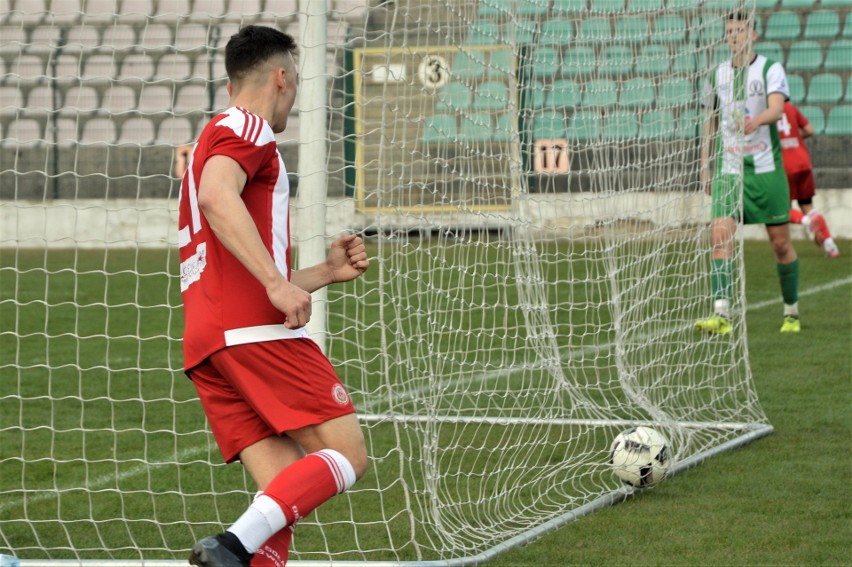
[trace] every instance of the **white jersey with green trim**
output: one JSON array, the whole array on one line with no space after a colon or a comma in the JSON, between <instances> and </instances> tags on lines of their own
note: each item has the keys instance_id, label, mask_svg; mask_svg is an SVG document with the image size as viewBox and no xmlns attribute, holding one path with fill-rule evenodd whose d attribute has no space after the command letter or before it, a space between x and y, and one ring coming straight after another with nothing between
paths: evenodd
<instances>
[{"instance_id":1,"label":"white jersey with green trim","mask_svg":"<svg viewBox=\"0 0 852 567\"><path fill-rule=\"evenodd\" d=\"M767 109L769 93L782 93L789 100L789 89L784 69L781 64L768 59L761 55L757 55L747 69L733 67L731 60L724 61L712 73L704 85L702 100L704 106L717 108L719 113L719 137L717 171L724 174L765 173L783 169L780 144L776 122L761 126L749 136L744 134L745 121Z\"/></svg>"}]
</instances>

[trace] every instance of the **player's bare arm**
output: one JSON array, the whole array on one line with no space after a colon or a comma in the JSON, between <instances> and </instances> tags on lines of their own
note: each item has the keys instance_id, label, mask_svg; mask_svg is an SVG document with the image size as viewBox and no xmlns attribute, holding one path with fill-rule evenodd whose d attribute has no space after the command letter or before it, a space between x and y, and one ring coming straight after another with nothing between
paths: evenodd
<instances>
[{"instance_id":1,"label":"player's bare arm","mask_svg":"<svg viewBox=\"0 0 852 567\"><path fill-rule=\"evenodd\" d=\"M306 291L311 292L333 283L338 283L350 281L362 275L369 268L369 261L363 241L358 235L351 234L338 237L332 244L325 262L305 269L292 272L291 281Z\"/></svg>"},{"instance_id":2,"label":"player's bare arm","mask_svg":"<svg viewBox=\"0 0 852 567\"><path fill-rule=\"evenodd\" d=\"M261 239L254 222L240 196L246 182L246 175L237 162L226 156L218 155L210 158L204 166L198 189L198 204L211 228L223 244L265 288L272 304L286 316L285 326L292 329L306 326L311 314L311 295L299 287L290 283L278 269Z\"/></svg>"},{"instance_id":3,"label":"player's bare arm","mask_svg":"<svg viewBox=\"0 0 852 567\"><path fill-rule=\"evenodd\" d=\"M774 124L782 117L784 110L785 95L781 93L770 93L768 97L767 109L757 115L745 123L744 133L748 135L754 132L761 126L768 124Z\"/></svg>"},{"instance_id":4,"label":"player's bare arm","mask_svg":"<svg viewBox=\"0 0 852 567\"><path fill-rule=\"evenodd\" d=\"M717 130L717 124L718 118L715 111L708 109L706 118L703 127L703 134L701 140L700 167L700 182L706 194L710 195L712 190L712 179L713 175L712 168L712 162L713 148L715 144L715 138Z\"/></svg>"}]
</instances>

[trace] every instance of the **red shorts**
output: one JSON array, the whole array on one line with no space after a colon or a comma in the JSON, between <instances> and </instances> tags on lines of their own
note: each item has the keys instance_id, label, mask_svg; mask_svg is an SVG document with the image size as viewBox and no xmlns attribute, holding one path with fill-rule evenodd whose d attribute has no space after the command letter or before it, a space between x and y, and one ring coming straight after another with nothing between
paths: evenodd
<instances>
[{"instance_id":1,"label":"red shorts","mask_svg":"<svg viewBox=\"0 0 852 567\"><path fill-rule=\"evenodd\" d=\"M791 173L787 174L790 194L790 201L797 201L801 199L812 199L815 194L815 184L813 174L811 168L798 172Z\"/></svg>"},{"instance_id":2,"label":"red shorts","mask_svg":"<svg viewBox=\"0 0 852 567\"><path fill-rule=\"evenodd\" d=\"M187 371L194 384L220 450L226 462L235 462L243 449L265 438L310 425L319 424L355 411L347 392L339 380L331 364L313 340L300 338L246 344L231 346L216 352L199 365Z\"/></svg>"}]
</instances>

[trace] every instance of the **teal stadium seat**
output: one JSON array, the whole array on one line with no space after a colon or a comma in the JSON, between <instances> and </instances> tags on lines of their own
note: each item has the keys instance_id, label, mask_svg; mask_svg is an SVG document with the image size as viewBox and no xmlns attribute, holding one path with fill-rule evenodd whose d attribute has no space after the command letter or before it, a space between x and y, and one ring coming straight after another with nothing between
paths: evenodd
<instances>
[{"instance_id":1,"label":"teal stadium seat","mask_svg":"<svg viewBox=\"0 0 852 567\"><path fill-rule=\"evenodd\" d=\"M781 0L781 9L801 9L812 8L814 5L814 0Z\"/></svg>"},{"instance_id":2,"label":"teal stadium seat","mask_svg":"<svg viewBox=\"0 0 852 567\"><path fill-rule=\"evenodd\" d=\"M614 80L604 79L594 79L586 82L584 86L582 105L588 107L606 107L615 106L618 101L618 86Z\"/></svg>"},{"instance_id":3,"label":"teal stadium seat","mask_svg":"<svg viewBox=\"0 0 852 567\"><path fill-rule=\"evenodd\" d=\"M626 0L591 0L590 9L592 12L603 13L620 13L624 11L626 7Z\"/></svg>"},{"instance_id":4,"label":"teal stadium seat","mask_svg":"<svg viewBox=\"0 0 852 567\"><path fill-rule=\"evenodd\" d=\"M771 10L775 8L779 0L757 0L756 8L759 10Z\"/></svg>"},{"instance_id":5,"label":"teal stadium seat","mask_svg":"<svg viewBox=\"0 0 852 567\"><path fill-rule=\"evenodd\" d=\"M646 140L663 139L669 139L673 136L675 129L675 121L673 112L669 110L652 110L642 114L641 122L638 135L640 139Z\"/></svg>"},{"instance_id":6,"label":"teal stadium seat","mask_svg":"<svg viewBox=\"0 0 852 567\"><path fill-rule=\"evenodd\" d=\"M532 81L530 84L523 86L520 89L521 104L524 109L529 109L536 110L542 108L545 103L545 88L543 83L539 81Z\"/></svg>"},{"instance_id":7,"label":"teal stadium seat","mask_svg":"<svg viewBox=\"0 0 852 567\"><path fill-rule=\"evenodd\" d=\"M675 133L675 137L681 139L693 139L702 135L705 116L704 110L689 109L680 112L678 117L677 126Z\"/></svg>"},{"instance_id":8,"label":"teal stadium seat","mask_svg":"<svg viewBox=\"0 0 852 567\"><path fill-rule=\"evenodd\" d=\"M656 90L654 82L650 78L636 77L628 80L622 83L619 103L622 108L650 108L656 101Z\"/></svg>"},{"instance_id":9,"label":"teal stadium seat","mask_svg":"<svg viewBox=\"0 0 852 567\"><path fill-rule=\"evenodd\" d=\"M683 44L677 48L672 65L672 72L676 74L687 74L694 73L698 68L697 64L698 54L694 45L688 44Z\"/></svg>"},{"instance_id":10,"label":"teal stadium seat","mask_svg":"<svg viewBox=\"0 0 852 567\"><path fill-rule=\"evenodd\" d=\"M573 40L575 36L575 22L565 19L550 19L542 23L539 36L539 46L557 46L561 47Z\"/></svg>"},{"instance_id":11,"label":"teal stadium seat","mask_svg":"<svg viewBox=\"0 0 852 567\"><path fill-rule=\"evenodd\" d=\"M680 78L668 78L658 86L657 101L659 107L665 108L669 106L679 106L688 105L694 103L696 98L691 80Z\"/></svg>"},{"instance_id":12,"label":"teal stadium seat","mask_svg":"<svg viewBox=\"0 0 852 567\"><path fill-rule=\"evenodd\" d=\"M443 142L456 139L457 135L457 130L456 117L452 115L440 114L425 117L423 130L421 136L421 142L428 144Z\"/></svg>"},{"instance_id":13,"label":"teal stadium seat","mask_svg":"<svg viewBox=\"0 0 852 567\"><path fill-rule=\"evenodd\" d=\"M490 77L502 77L511 76L514 72L516 62L514 52L510 50L497 50L491 52L487 75Z\"/></svg>"},{"instance_id":14,"label":"teal stadium seat","mask_svg":"<svg viewBox=\"0 0 852 567\"><path fill-rule=\"evenodd\" d=\"M852 38L852 12L848 12L845 18L845 23L843 28L842 37L847 38Z\"/></svg>"},{"instance_id":15,"label":"teal stadium seat","mask_svg":"<svg viewBox=\"0 0 852 567\"><path fill-rule=\"evenodd\" d=\"M559 109L562 108L573 108L581 105L582 99L582 87L578 82L570 79L561 79L553 82L550 89L547 94L546 105L549 108Z\"/></svg>"},{"instance_id":16,"label":"teal stadium seat","mask_svg":"<svg viewBox=\"0 0 852 567\"><path fill-rule=\"evenodd\" d=\"M739 2L736 0L706 0L705 5L708 10L716 11L723 14L728 13L734 10L737 6Z\"/></svg>"},{"instance_id":17,"label":"teal stadium seat","mask_svg":"<svg viewBox=\"0 0 852 567\"><path fill-rule=\"evenodd\" d=\"M635 71L637 74L650 75L658 75L667 73L669 69L671 57L667 46L658 44L649 44L641 47L636 57L635 66Z\"/></svg>"},{"instance_id":18,"label":"teal stadium seat","mask_svg":"<svg viewBox=\"0 0 852 567\"><path fill-rule=\"evenodd\" d=\"M788 85L790 92L790 99L795 105L803 102L805 95L805 83L803 77L799 75L788 74L787 77Z\"/></svg>"},{"instance_id":19,"label":"teal stadium seat","mask_svg":"<svg viewBox=\"0 0 852 567\"><path fill-rule=\"evenodd\" d=\"M799 14L791 11L778 11L769 15L766 22L766 28L764 32L764 39L769 40L793 40L798 39L801 34L801 24Z\"/></svg>"},{"instance_id":20,"label":"teal stadium seat","mask_svg":"<svg viewBox=\"0 0 852 567\"><path fill-rule=\"evenodd\" d=\"M471 142L483 142L490 141L494 132L494 127L491 113L470 113L472 114L462 115L458 138L460 141Z\"/></svg>"},{"instance_id":21,"label":"teal stadium seat","mask_svg":"<svg viewBox=\"0 0 852 567\"><path fill-rule=\"evenodd\" d=\"M852 103L852 76L851 74L847 81L846 87L846 91L844 99L844 102L848 103Z\"/></svg>"},{"instance_id":22,"label":"teal stadium seat","mask_svg":"<svg viewBox=\"0 0 852 567\"><path fill-rule=\"evenodd\" d=\"M800 111L814 128L814 134L819 135L824 133L825 125L825 120L823 110L817 106L802 105L798 107Z\"/></svg>"},{"instance_id":23,"label":"teal stadium seat","mask_svg":"<svg viewBox=\"0 0 852 567\"><path fill-rule=\"evenodd\" d=\"M537 25L535 21L527 20L519 20L514 22L509 22L503 25L501 29L501 36L504 43L512 45L520 45L533 43L537 30Z\"/></svg>"},{"instance_id":24,"label":"teal stadium seat","mask_svg":"<svg viewBox=\"0 0 852 567\"><path fill-rule=\"evenodd\" d=\"M816 10L808 15L806 19L803 35L805 39L831 39L836 37L840 32L840 19L837 11L829 10Z\"/></svg>"},{"instance_id":25,"label":"teal stadium seat","mask_svg":"<svg viewBox=\"0 0 852 567\"><path fill-rule=\"evenodd\" d=\"M648 21L645 16L632 15L618 18L615 24L615 30L613 38L614 42L627 43L645 43L650 35Z\"/></svg>"},{"instance_id":26,"label":"teal stadium seat","mask_svg":"<svg viewBox=\"0 0 852 567\"><path fill-rule=\"evenodd\" d=\"M480 0L479 9L479 17L494 18L510 17L513 15L518 15L527 18L534 18L546 14L549 4L549 0Z\"/></svg>"},{"instance_id":27,"label":"teal stadium seat","mask_svg":"<svg viewBox=\"0 0 852 567\"><path fill-rule=\"evenodd\" d=\"M638 12L643 12L658 13L663 7L663 0L628 0L627 11L635 13Z\"/></svg>"},{"instance_id":28,"label":"teal stadium seat","mask_svg":"<svg viewBox=\"0 0 852 567\"><path fill-rule=\"evenodd\" d=\"M637 138L639 130L639 122L636 113L624 111L611 112L606 115L603 133L603 138L608 141L612 141L629 140Z\"/></svg>"},{"instance_id":29,"label":"teal stadium seat","mask_svg":"<svg viewBox=\"0 0 852 567\"><path fill-rule=\"evenodd\" d=\"M587 43L608 43L612 41L612 31L609 17L588 17L581 20L578 30L577 41Z\"/></svg>"},{"instance_id":30,"label":"teal stadium seat","mask_svg":"<svg viewBox=\"0 0 852 567\"><path fill-rule=\"evenodd\" d=\"M568 135L568 139L579 142L586 142L600 139L601 135L601 124L602 120L600 114L596 111L585 111L581 110L574 113L569 122Z\"/></svg>"},{"instance_id":31,"label":"teal stadium seat","mask_svg":"<svg viewBox=\"0 0 852 567\"><path fill-rule=\"evenodd\" d=\"M460 83L451 83L442 87L438 92L438 101L435 107L437 111L466 111L470 106L473 97L473 93L467 85Z\"/></svg>"},{"instance_id":32,"label":"teal stadium seat","mask_svg":"<svg viewBox=\"0 0 852 567\"><path fill-rule=\"evenodd\" d=\"M832 73L823 73L812 76L810 83L806 100L810 104L833 104L838 102L842 98L843 92L843 88L842 81L839 75Z\"/></svg>"},{"instance_id":33,"label":"teal stadium seat","mask_svg":"<svg viewBox=\"0 0 852 567\"><path fill-rule=\"evenodd\" d=\"M565 114L561 111L543 111L535 115L533 121L533 130L532 132L534 140L545 139L562 139L566 138Z\"/></svg>"},{"instance_id":34,"label":"teal stadium seat","mask_svg":"<svg viewBox=\"0 0 852 567\"><path fill-rule=\"evenodd\" d=\"M512 140L514 136L514 132L517 127L517 115L512 112L508 112L497 115L496 122L497 126L492 136L492 140L496 142L507 142Z\"/></svg>"},{"instance_id":35,"label":"teal stadium seat","mask_svg":"<svg viewBox=\"0 0 852 567\"><path fill-rule=\"evenodd\" d=\"M493 21L477 20L472 23L467 37L466 44L471 45L495 45L499 43L501 35L499 24Z\"/></svg>"},{"instance_id":36,"label":"teal stadium seat","mask_svg":"<svg viewBox=\"0 0 852 567\"><path fill-rule=\"evenodd\" d=\"M817 41L811 40L803 40L792 44L785 66L786 70L795 71L809 71L814 72L819 70L823 62L823 52L822 47Z\"/></svg>"},{"instance_id":37,"label":"teal stadium seat","mask_svg":"<svg viewBox=\"0 0 852 567\"><path fill-rule=\"evenodd\" d=\"M480 78L484 75L486 67L485 62L485 51L470 50L468 51L459 51L453 57L452 62L451 73L455 78L470 79L476 79Z\"/></svg>"},{"instance_id":38,"label":"teal stadium seat","mask_svg":"<svg viewBox=\"0 0 852 567\"><path fill-rule=\"evenodd\" d=\"M724 40L724 20L718 15L707 15L693 19L690 29L690 42L705 45L713 45Z\"/></svg>"},{"instance_id":39,"label":"teal stadium seat","mask_svg":"<svg viewBox=\"0 0 852 567\"><path fill-rule=\"evenodd\" d=\"M534 51L533 56L533 74L535 78L551 78L555 76L561 65L560 56L559 52L556 48L548 47L541 47Z\"/></svg>"},{"instance_id":40,"label":"teal stadium seat","mask_svg":"<svg viewBox=\"0 0 852 567\"><path fill-rule=\"evenodd\" d=\"M473 104L473 110L504 110L508 107L510 98L509 95L509 89L506 83L498 81L490 81L479 84L476 90L475 98Z\"/></svg>"},{"instance_id":41,"label":"teal stadium seat","mask_svg":"<svg viewBox=\"0 0 852 567\"><path fill-rule=\"evenodd\" d=\"M553 14L558 15L563 15L574 16L585 11L587 7L587 0L554 0L552 10Z\"/></svg>"},{"instance_id":42,"label":"teal stadium seat","mask_svg":"<svg viewBox=\"0 0 852 567\"><path fill-rule=\"evenodd\" d=\"M679 15L660 15L655 20L651 37L651 41L659 43L683 43L686 39L687 26L683 17Z\"/></svg>"},{"instance_id":43,"label":"teal stadium seat","mask_svg":"<svg viewBox=\"0 0 852 567\"><path fill-rule=\"evenodd\" d=\"M827 70L848 71L852 70L852 40L847 40L834 40L828 47L824 64L824 68Z\"/></svg>"},{"instance_id":44,"label":"teal stadium seat","mask_svg":"<svg viewBox=\"0 0 852 567\"><path fill-rule=\"evenodd\" d=\"M573 77L591 75L596 72L596 56L594 48L583 46L577 46L573 47L569 47L564 53L563 59L562 74L567 77Z\"/></svg>"},{"instance_id":45,"label":"teal stadium seat","mask_svg":"<svg viewBox=\"0 0 852 567\"><path fill-rule=\"evenodd\" d=\"M633 68L633 50L629 47L622 45L613 45L604 48L598 61L599 73L608 76L622 76L631 72Z\"/></svg>"},{"instance_id":46,"label":"teal stadium seat","mask_svg":"<svg viewBox=\"0 0 852 567\"><path fill-rule=\"evenodd\" d=\"M849 8L849 0L822 0L821 5L826 8Z\"/></svg>"},{"instance_id":47,"label":"teal stadium seat","mask_svg":"<svg viewBox=\"0 0 852 567\"><path fill-rule=\"evenodd\" d=\"M702 6L704 0L667 0L666 5L666 9L670 11L687 10L694 10Z\"/></svg>"},{"instance_id":48,"label":"teal stadium seat","mask_svg":"<svg viewBox=\"0 0 852 567\"><path fill-rule=\"evenodd\" d=\"M754 52L764 56L771 60L782 63L784 66L785 61L783 48L780 43L773 41L762 41L754 43Z\"/></svg>"},{"instance_id":49,"label":"teal stadium seat","mask_svg":"<svg viewBox=\"0 0 852 567\"><path fill-rule=\"evenodd\" d=\"M852 105L837 105L829 110L827 121L825 128L825 135L852 136Z\"/></svg>"}]
</instances>

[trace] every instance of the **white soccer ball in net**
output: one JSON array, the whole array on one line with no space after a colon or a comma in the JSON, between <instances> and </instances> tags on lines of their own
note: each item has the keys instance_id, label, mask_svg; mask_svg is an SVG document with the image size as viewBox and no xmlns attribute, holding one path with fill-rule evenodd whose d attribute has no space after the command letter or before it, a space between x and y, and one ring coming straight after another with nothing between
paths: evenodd
<instances>
[{"instance_id":1,"label":"white soccer ball in net","mask_svg":"<svg viewBox=\"0 0 852 567\"><path fill-rule=\"evenodd\" d=\"M610 461L616 475L625 483L635 487L643 488L655 485L665 479L671 464L669 444L665 437L655 430L649 427L639 426L621 432L612 443Z\"/></svg>"}]
</instances>

